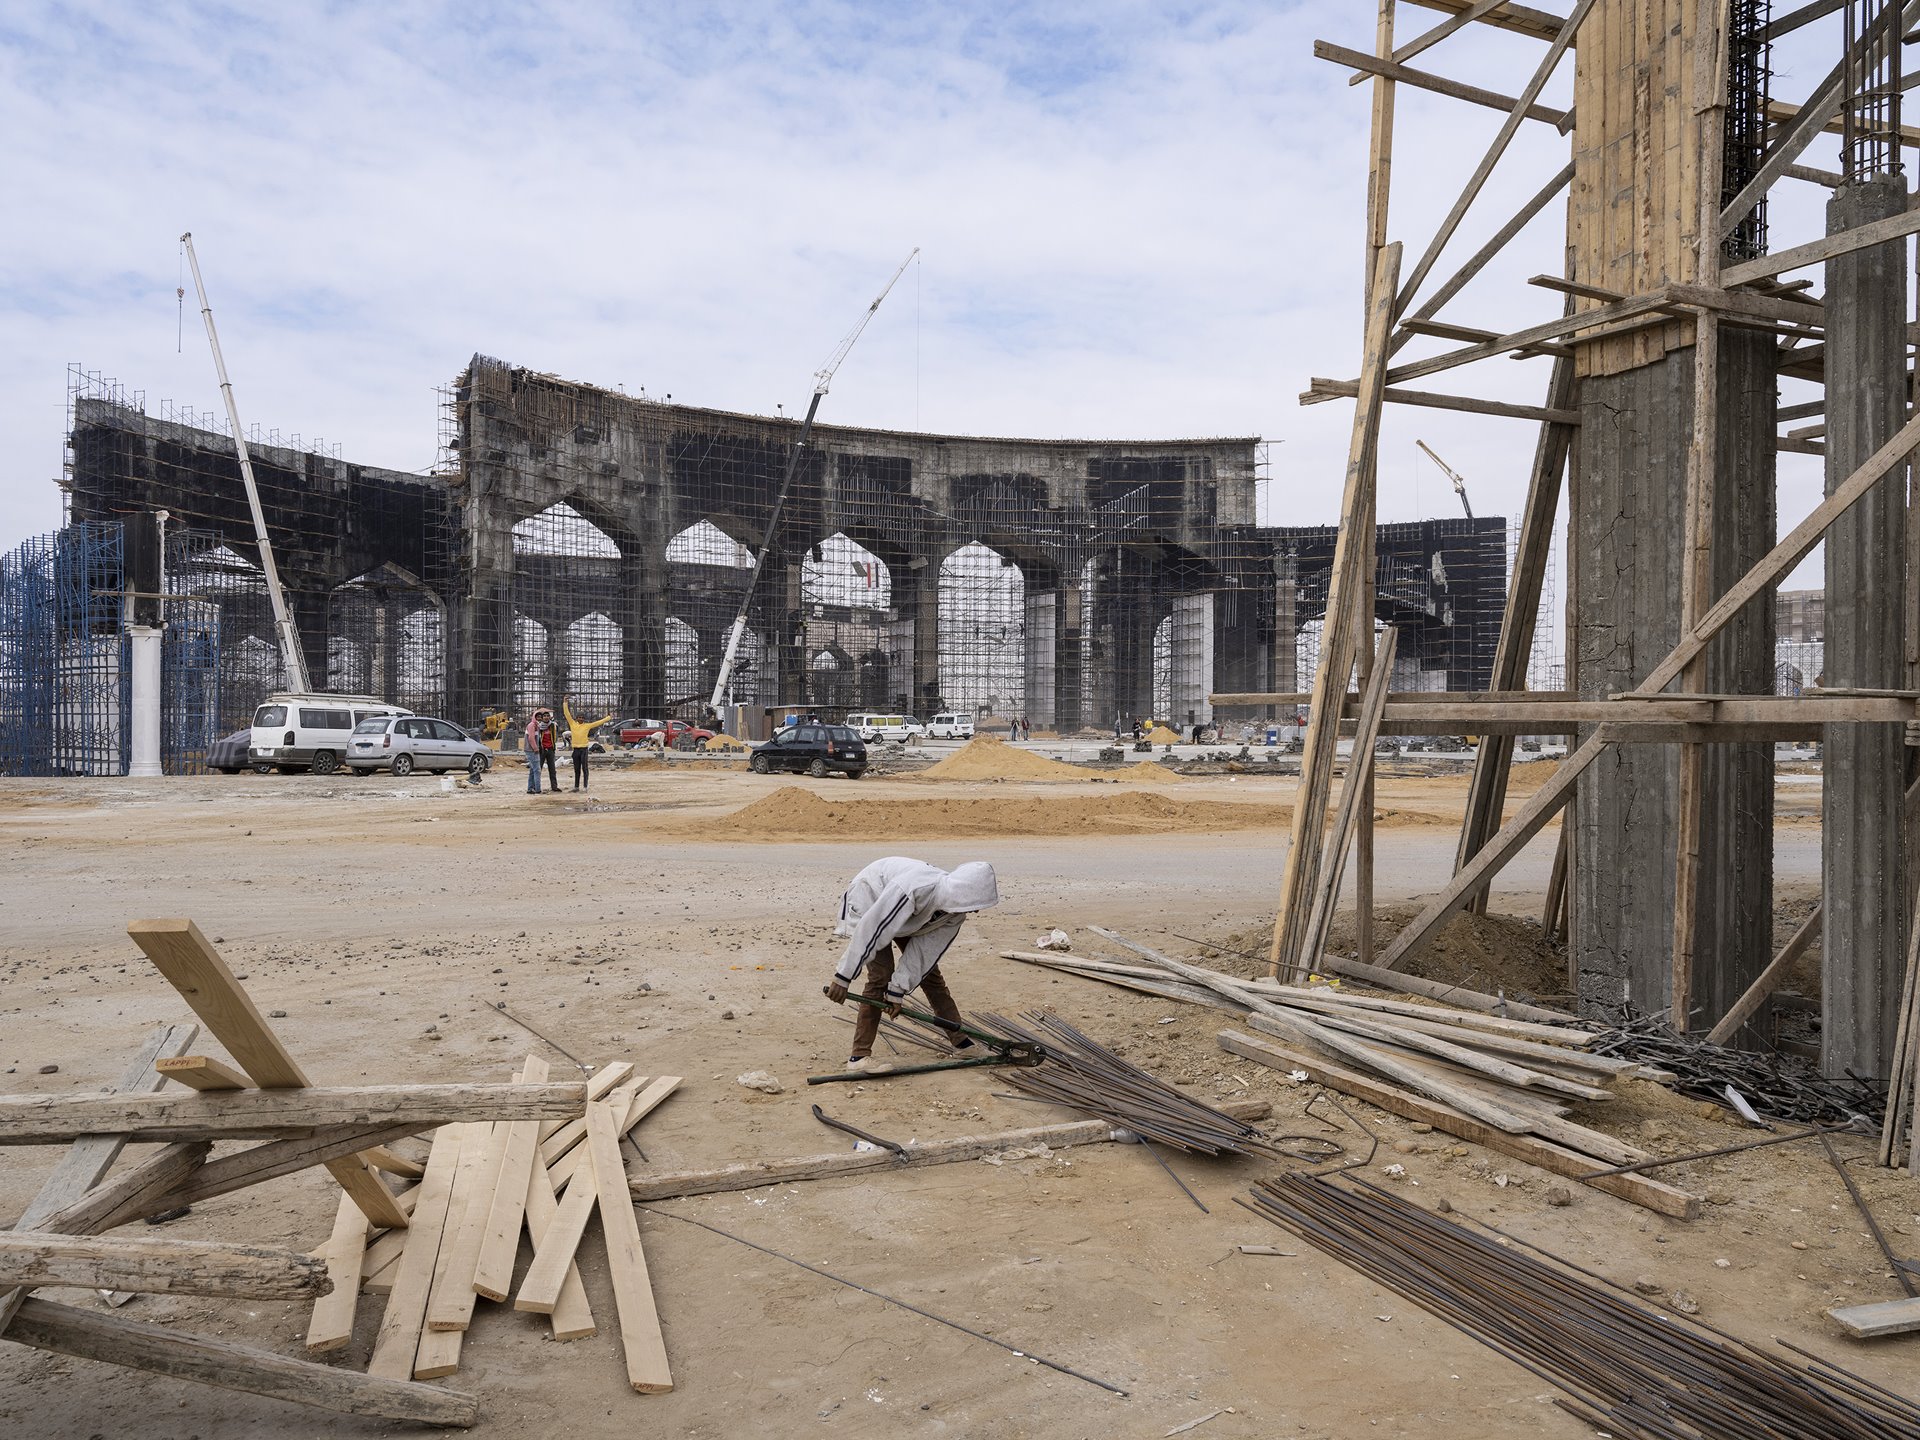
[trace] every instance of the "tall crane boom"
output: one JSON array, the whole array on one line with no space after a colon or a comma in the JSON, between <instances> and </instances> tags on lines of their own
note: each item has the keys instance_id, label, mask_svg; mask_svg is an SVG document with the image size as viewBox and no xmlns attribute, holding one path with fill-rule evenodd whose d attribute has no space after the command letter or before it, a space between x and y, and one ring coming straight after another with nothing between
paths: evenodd
<instances>
[{"instance_id":1,"label":"tall crane boom","mask_svg":"<svg viewBox=\"0 0 1920 1440\"><path fill-rule=\"evenodd\" d=\"M916 246L889 279L884 287L815 376L815 386L795 448L791 454L734 621L729 631L708 709L717 714L727 693L738 648L748 621L751 602L771 548L790 489L806 451L821 398L827 393L834 375L904 271L920 253Z\"/></svg>"},{"instance_id":2,"label":"tall crane boom","mask_svg":"<svg viewBox=\"0 0 1920 1440\"><path fill-rule=\"evenodd\" d=\"M305 658L279 579L251 461L231 383L228 376L190 231L180 237L194 280L221 392L225 403L255 533L263 575L267 587L288 687L295 692L308 692L310 687Z\"/></svg>"},{"instance_id":3,"label":"tall crane boom","mask_svg":"<svg viewBox=\"0 0 1920 1440\"><path fill-rule=\"evenodd\" d=\"M1438 454L1422 440L1417 439L1416 444L1450 480L1468 519L1474 519L1463 478L1444 462Z\"/></svg>"}]
</instances>

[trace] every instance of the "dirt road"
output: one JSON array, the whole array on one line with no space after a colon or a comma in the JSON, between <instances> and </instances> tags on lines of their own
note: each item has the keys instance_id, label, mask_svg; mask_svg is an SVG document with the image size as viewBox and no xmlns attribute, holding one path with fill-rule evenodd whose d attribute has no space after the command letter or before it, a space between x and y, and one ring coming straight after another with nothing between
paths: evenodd
<instances>
[{"instance_id":1,"label":"dirt road","mask_svg":"<svg viewBox=\"0 0 1920 1440\"><path fill-rule=\"evenodd\" d=\"M0 782L0 1083L10 1092L74 1093L111 1078L145 1029L184 1010L124 937L137 916L193 915L320 1082L501 1078L530 1049L567 1063L491 1007L501 1001L578 1056L687 1077L681 1092L635 1133L654 1168L838 1149L809 1102L888 1137L926 1139L1070 1117L998 1096L990 1073L966 1072L807 1092L803 1078L844 1061L848 1027L818 991L832 962L831 909L848 876L878 854L994 861L1006 902L971 925L946 967L963 1004L1012 1012L1044 1004L1199 1094L1270 1097L1280 1132L1326 1134L1303 1110L1314 1092L1220 1053L1213 1014L1024 968L994 956L1045 929L1098 923L1146 937L1224 937L1270 917L1291 783L1225 776L1152 791L1186 806L1258 806L1265 814L1235 827L1040 834L1010 818L999 836L948 833L937 800L995 801L1032 815L1084 794L1141 795L1144 786L779 780L681 769L607 772L588 799L526 796L509 770L478 790L444 791L437 780L245 777L135 782ZM1212 1212L1202 1215L1137 1149L1097 1145L1046 1157L663 1203L640 1217L677 1384L670 1396L628 1392L610 1333L560 1346L513 1312L482 1304L453 1386L482 1396L482 1437L771 1436L1155 1436L1218 1409L1193 1436L1587 1436L1532 1377L1232 1204L1260 1165L1174 1160ZM1723 1201L1692 1225L1666 1221L1594 1193L1550 1210L1540 1174L1364 1111L1419 1200L1441 1197L1626 1281L1645 1274L1695 1295L1711 1321L1755 1340L1785 1335L1893 1385L1910 1387L1917 1342L1843 1345L1821 1316L1826 1304L1895 1294L1830 1170L1777 1150L1678 1170L1675 1180ZM0 1346L0 1433L47 1437L391 1434L394 1428ZM1431 892L1450 870L1460 781L1405 780L1382 785L1381 900ZM313 1170L200 1208L170 1230L308 1249L325 1239L337 1192ZM810 839L744 837L715 823L788 782L844 805L915 800L929 817L921 837L869 838L854 818ZM298 1354L306 1318L297 1305L146 1298L121 1312ZM668 1217L692 1215L1121 1386L1123 1400ZM1737 1138L1725 1124L1646 1086L1593 1120L1646 1145L1683 1149ZM1549 835L1516 863L1495 904L1535 914L1551 854ZM0 1209L27 1200L52 1156L12 1150L0 1172ZM1917 1249L1908 1191L1862 1170L1899 1245ZM1810 832L1782 825L1782 881L1803 886L1818 873ZM613 1314L597 1237L582 1251L589 1292L601 1316ZM381 1302L365 1298L357 1344L329 1362L363 1367ZM788 1093L762 1096L734 1083L745 1069L771 1069ZM1235 1243L1277 1244L1293 1257L1240 1257Z\"/></svg>"}]
</instances>

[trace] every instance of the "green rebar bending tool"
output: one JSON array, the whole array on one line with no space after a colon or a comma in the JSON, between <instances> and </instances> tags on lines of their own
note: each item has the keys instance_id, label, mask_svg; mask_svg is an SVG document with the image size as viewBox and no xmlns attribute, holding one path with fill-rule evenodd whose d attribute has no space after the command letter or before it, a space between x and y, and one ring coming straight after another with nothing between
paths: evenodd
<instances>
[{"instance_id":1,"label":"green rebar bending tool","mask_svg":"<svg viewBox=\"0 0 1920 1440\"><path fill-rule=\"evenodd\" d=\"M961 1034L994 1052L984 1057L895 1067L879 1072L858 1071L808 1077L808 1085L892 1078L897 1076L967 1068L1006 1066L1032 1067L1041 1064L1045 1058L1042 1049L1028 1042L1015 1041L903 1005L894 1008L863 995L849 993L846 999L881 1010L896 1009L898 1013L950 1034Z\"/></svg>"}]
</instances>

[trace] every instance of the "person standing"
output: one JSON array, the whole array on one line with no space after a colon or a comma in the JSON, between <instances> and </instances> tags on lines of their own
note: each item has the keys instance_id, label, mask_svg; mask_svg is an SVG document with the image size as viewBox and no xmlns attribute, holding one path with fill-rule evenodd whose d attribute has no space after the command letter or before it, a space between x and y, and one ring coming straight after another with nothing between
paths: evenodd
<instances>
[{"instance_id":1,"label":"person standing","mask_svg":"<svg viewBox=\"0 0 1920 1440\"><path fill-rule=\"evenodd\" d=\"M882 1012L896 1015L906 996L916 988L923 990L935 1015L952 1027L962 1024L962 1016L938 966L969 914L999 904L995 871L987 862L966 862L950 872L909 857L889 857L873 862L858 873L844 894L835 933L850 939L825 993L834 1003L845 1003L850 985L865 969L864 997L878 1004L859 1006L848 1069L885 1074L891 1065L871 1058ZM966 1050L973 1041L955 1034L953 1048Z\"/></svg>"},{"instance_id":2,"label":"person standing","mask_svg":"<svg viewBox=\"0 0 1920 1440\"><path fill-rule=\"evenodd\" d=\"M531 795L541 794L540 723L541 711L535 708L525 728L523 744L527 770L527 793Z\"/></svg>"},{"instance_id":3,"label":"person standing","mask_svg":"<svg viewBox=\"0 0 1920 1440\"><path fill-rule=\"evenodd\" d=\"M563 696L563 715L568 727L573 761L573 788L576 792L589 788L590 776L591 732L613 717L609 714L592 721L582 721L575 716L570 707L570 697Z\"/></svg>"},{"instance_id":4,"label":"person standing","mask_svg":"<svg viewBox=\"0 0 1920 1440\"><path fill-rule=\"evenodd\" d=\"M549 787L555 794L559 792L556 763L557 730L551 709L541 708L536 712L534 733L536 744L531 756L531 762L537 765L543 764L547 774ZM533 793L538 793L537 782Z\"/></svg>"}]
</instances>

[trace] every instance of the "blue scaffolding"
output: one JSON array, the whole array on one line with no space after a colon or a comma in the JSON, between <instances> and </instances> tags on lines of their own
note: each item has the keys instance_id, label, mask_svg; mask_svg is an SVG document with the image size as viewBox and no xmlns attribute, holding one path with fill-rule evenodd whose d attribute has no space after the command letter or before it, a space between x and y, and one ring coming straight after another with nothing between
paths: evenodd
<instances>
[{"instance_id":1,"label":"blue scaffolding","mask_svg":"<svg viewBox=\"0 0 1920 1440\"><path fill-rule=\"evenodd\" d=\"M0 773L17 776L102 775L125 773L126 725L122 692L125 595L124 541L119 523L78 524L27 541L0 559Z\"/></svg>"}]
</instances>

